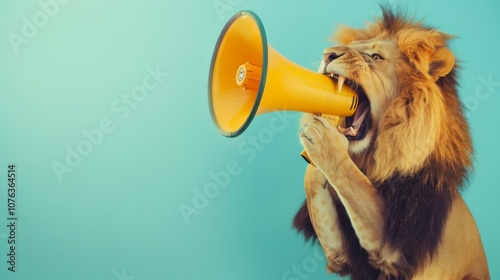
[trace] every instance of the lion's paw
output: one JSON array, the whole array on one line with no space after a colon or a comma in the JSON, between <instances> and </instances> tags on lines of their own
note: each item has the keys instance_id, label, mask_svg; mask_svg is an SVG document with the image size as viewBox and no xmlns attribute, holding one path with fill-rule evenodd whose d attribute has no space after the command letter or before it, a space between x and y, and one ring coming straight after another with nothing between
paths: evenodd
<instances>
[{"instance_id":1,"label":"lion's paw","mask_svg":"<svg viewBox=\"0 0 500 280\"><path fill-rule=\"evenodd\" d=\"M303 117L301 122L301 126L299 133L300 141L312 161L319 169L323 170L327 169L330 164L336 164L336 160L347 156L348 142L347 138L342 134L326 119L320 116L311 114Z\"/></svg>"}]
</instances>

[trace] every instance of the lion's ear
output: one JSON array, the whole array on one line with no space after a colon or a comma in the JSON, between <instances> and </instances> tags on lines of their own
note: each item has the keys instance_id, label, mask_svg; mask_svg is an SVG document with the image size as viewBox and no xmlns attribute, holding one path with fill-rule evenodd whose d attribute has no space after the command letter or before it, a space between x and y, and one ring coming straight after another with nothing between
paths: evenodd
<instances>
[{"instance_id":1,"label":"lion's ear","mask_svg":"<svg viewBox=\"0 0 500 280\"><path fill-rule=\"evenodd\" d=\"M453 68L455 64L455 58L452 52L448 48L442 47L437 50L431 57L429 63L429 73L436 82L440 77L443 77L450 73Z\"/></svg>"},{"instance_id":2,"label":"lion's ear","mask_svg":"<svg viewBox=\"0 0 500 280\"><path fill-rule=\"evenodd\" d=\"M446 47L446 42L454 37L434 30L416 30L408 28L399 32L399 46L401 50L416 67L424 73L428 73L436 82L440 77L444 77L451 72L455 64L455 58L452 52Z\"/></svg>"}]
</instances>

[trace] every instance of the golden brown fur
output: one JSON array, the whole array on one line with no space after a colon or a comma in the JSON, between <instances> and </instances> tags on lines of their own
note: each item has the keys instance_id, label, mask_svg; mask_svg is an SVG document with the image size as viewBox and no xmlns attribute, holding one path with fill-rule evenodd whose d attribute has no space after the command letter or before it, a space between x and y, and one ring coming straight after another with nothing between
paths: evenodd
<instances>
[{"instance_id":1,"label":"golden brown fur","mask_svg":"<svg viewBox=\"0 0 500 280\"><path fill-rule=\"evenodd\" d=\"M450 36L411 20L387 9L383 9L384 17L361 30L342 26L335 37L340 46L325 49L325 58L320 67L322 73L343 76L350 80L352 87L361 87L370 102L370 115L366 136L359 138L347 138L329 122L317 115L305 114L301 123L300 140L315 166L308 166L305 181L307 202L295 217L294 225L308 237L317 237L327 257L329 271L346 275L351 275L352 279L489 279L488 267L476 225L459 192L471 168L473 151L468 128L456 90L455 57L447 46Z\"/></svg>"},{"instance_id":2,"label":"golden brown fur","mask_svg":"<svg viewBox=\"0 0 500 280\"><path fill-rule=\"evenodd\" d=\"M402 87L389 98L394 98L392 102L378 126L379 133L376 141L377 147L373 150L374 154L373 159L380 164L368 164L367 175L373 180L383 181L396 171L403 173L411 173L419 170L422 164L431 153L440 161L457 161L460 166L470 167L472 148L466 122L459 109L461 105L453 87L441 89L435 82L441 75L446 76L453 69L455 58L445 44L452 37L438 31L424 27L419 23L410 22L400 18L394 18L389 30L386 29L388 23L379 22L370 26L364 30L359 30L343 27L339 31L336 37L340 44L347 45L351 42L376 38L394 37L404 58L397 63L397 76ZM452 91L441 94L442 90ZM437 69L429 69L435 64ZM393 80L388 82L397 82Z\"/></svg>"}]
</instances>

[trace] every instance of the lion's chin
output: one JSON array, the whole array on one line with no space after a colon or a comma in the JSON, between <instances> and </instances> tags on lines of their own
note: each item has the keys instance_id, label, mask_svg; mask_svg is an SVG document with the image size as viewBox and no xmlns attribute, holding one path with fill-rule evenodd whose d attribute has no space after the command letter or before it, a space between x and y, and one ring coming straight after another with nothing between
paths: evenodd
<instances>
[{"instance_id":1,"label":"lion's chin","mask_svg":"<svg viewBox=\"0 0 500 280\"><path fill-rule=\"evenodd\" d=\"M369 149L371 145L372 139L374 136L373 130L369 130L366 134L366 135L363 139L354 141L350 140L348 149L350 153L355 154L360 154L364 152L368 149Z\"/></svg>"}]
</instances>

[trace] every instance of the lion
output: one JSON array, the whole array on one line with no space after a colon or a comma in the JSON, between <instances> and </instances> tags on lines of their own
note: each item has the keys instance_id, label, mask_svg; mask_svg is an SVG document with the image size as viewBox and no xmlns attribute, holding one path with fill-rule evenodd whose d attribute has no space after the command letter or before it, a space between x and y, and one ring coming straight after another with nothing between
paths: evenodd
<instances>
[{"instance_id":1,"label":"lion","mask_svg":"<svg viewBox=\"0 0 500 280\"><path fill-rule=\"evenodd\" d=\"M390 8L382 7L382 16L362 29L340 26L335 38L339 45L325 49L319 72L336 79L339 87L349 86L357 92L360 101L356 113L336 126L319 114L304 114L300 122L299 139L312 162L306 169L305 178L306 200L294 218L294 227L308 239L318 240L325 254L328 271L356 279L490 279L487 261L477 226L460 192L472 169L473 146L462 104L457 93L457 63L447 43L454 38Z\"/></svg>"}]
</instances>

